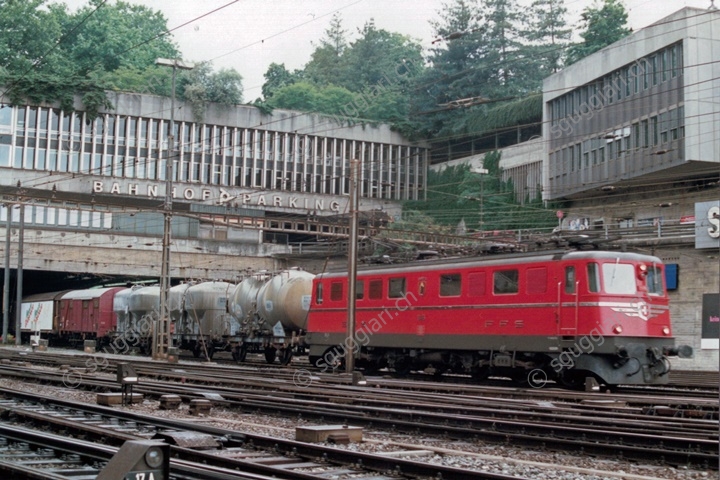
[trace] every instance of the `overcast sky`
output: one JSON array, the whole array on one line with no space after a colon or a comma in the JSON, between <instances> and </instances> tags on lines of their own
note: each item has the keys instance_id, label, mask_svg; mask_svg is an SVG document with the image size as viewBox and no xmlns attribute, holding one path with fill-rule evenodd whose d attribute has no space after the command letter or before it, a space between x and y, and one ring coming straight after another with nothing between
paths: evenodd
<instances>
[{"instance_id":1,"label":"overcast sky","mask_svg":"<svg viewBox=\"0 0 720 480\"><path fill-rule=\"evenodd\" d=\"M333 13L340 12L349 40L357 38L357 29L373 18L377 27L411 36L428 49L434 39L430 24L447 0L204 0L124 0L130 3L141 4L164 13L170 29L192 22L171 32L186 60L197 61L212 60L215 69L233 67L244 77L244 101L251 101L260 96L264 73L272 62L283 63L290 70L301 68L307 63L314 48L313 43L323 37ZM686 6L708 8L711 0L625 0L630 26L636 31ZM572 26L578 25L580 11L593 4L596 0L565 0L569 13L568 23ZM60 0L73 10L88 3L86 0ZM520 5L529 5L533 0L519 0Z\"/></svg>"}]
</instances>

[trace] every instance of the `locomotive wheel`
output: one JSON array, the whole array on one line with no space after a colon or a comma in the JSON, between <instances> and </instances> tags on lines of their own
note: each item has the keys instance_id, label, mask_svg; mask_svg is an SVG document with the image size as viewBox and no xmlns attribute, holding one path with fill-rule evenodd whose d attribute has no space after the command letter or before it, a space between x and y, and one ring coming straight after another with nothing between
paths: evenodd
<instances>
[{"instance_id":1,"label":"locomotive wheel","mask_svg":"<svg viewBox=\"0 0 720 480\"><path fill-rule=\"evenodd\" d=\"M402 358L395 361L393 367L395 373L401 376L404 376L409 374L411 370L412 364L411 360L407 358Z\"/></svg>"},{"instance_id":2,"label":"locomotive wheel","mask_svg":"<svg viewBox=\"0 0 720 480\"><path fill-rule=\"evenodd\" d=\"M476 367L478 366L472 368L472 377L477 381L484 381L489 377L491 372L490 367L486 366Z\"/></svg>"},{"instance_id":3,"label":"locomotive wheel","mask_svg":"<svg viewBox=\"0 0 720 480\"><path fill-rule=\"evenodd\" d=\"M563 387L574 390L583 391L585 388L585 378L593 375L589 373L581 371L564 371L562 375L558 378ZM598 383L602 384L600 380L596 378Z\"/></svg>"},{"instance_id":4,"label":"locomotive wheel","mask_svg":"<svg viewBox=\"0 0 720 480\"><path fill-rule=\"evenodd\" d=\"M265 348L264 352L266 363L271 364L275 362L277 355L277 350L274 346L269 346Z\"/></svg>"},{"instance_id":5,"label":"locomotive wheel","mask_svg":"<svg viewBox=\"0 0 720 480\"><path fill-rule=\"evenodd\" d=\"M343 347L329 347L320 358L315 361L314 365L318 368L322 368L325 370L329 369L333 371L338 370L343 368L345 364L344 351Z\"/></svg>"},{"instance_id":6,"label":"locomotive wheel","mask_svg":"<svg viewBox=\"0 0 720 480\"><path fill-rule=\"evenodd\" d=\"M293 356L293 350L290 346L280 350L280 363L285 366L290 364L292 360Z\"/></svg>"}]
</instances>

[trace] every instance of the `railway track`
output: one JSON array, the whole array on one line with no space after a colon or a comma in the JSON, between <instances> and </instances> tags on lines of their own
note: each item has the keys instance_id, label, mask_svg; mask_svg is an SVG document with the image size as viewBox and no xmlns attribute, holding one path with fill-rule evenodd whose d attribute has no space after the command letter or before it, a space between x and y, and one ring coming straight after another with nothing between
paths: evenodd
<instances>
[{"instance_id":1,"label":"railway track","mask_svg":"<svg viewBox=\"0 0 720 480\"><path fill-rule=\"evenodd\" d=\"M91 439L106 446L101 450L107 455L87 454L95 444L81 443L82 451L69 447L66 442L62 447L63 452L79 462L81 458L91 458L96 463L106 461L113 452L107 445L118 446L129 440L166 438L177 443L171 446L171 478L215 478L313 480L332 478L345 478L381 480L396 480L412 478L423 478L503 480L517 479L522 477L478 471L470 471L399 458L348 451L325 446L250 434L171 419L163 419L104 407L59 400L5 389L0 404L0 417L4 422L13 421L1 430L1 437L14 428L24 433L31 430L16 425L32 425L44 430L35 434L42 436L51 431L66 437ZM36 463L60 463L62 459L47 459L47 454ZM61 449L50 444L44 444L45 449ZM83 468L92 474L86 459ZM37 448L44 447L35 440L32 444ZM193 443L193 448L181 446ZM20 440L30 445L29 440Z\"/></svg>"},{"instance_id":2,"label":"railway track","mask_svg":"<svg viewBox=\"0 0 720 480\"><path fill-rule=\"evenodd\" d=\"M136 391L155 397L168 393L175 393L187 399L200 398L209 393L220 396L223 406L244 411L257 411L372 427L418 435L422 433L446 435L453 438L473 438L489 442L521 445L557 450L582 451L588 454L615 457L620 453L625 458L658 461L665 464L717 468L717 400L690 399L668 404L667 399L650 396L623 396L624 401L605 395L590 395L578 392L471 387L439 384L416 385L391 379L369 379L367 386L360 388L349 385L349 381L332 375L313 377L308 385L297 386L296 370L278 369L269 379L266 370L254 373L246 368L218 369L192 365L169 366L156 362L138 362L134 366L143 378L147 378ZM37 381L61 384L62 372L44 371L32 372L25 366L1 365L3 373L23 378L29 374ZM106 375L94 374L83 377L83 387L111 391L119 386ZM679 415L658 415L658 405L683 413Z\"/></svg>"}]
</instances>

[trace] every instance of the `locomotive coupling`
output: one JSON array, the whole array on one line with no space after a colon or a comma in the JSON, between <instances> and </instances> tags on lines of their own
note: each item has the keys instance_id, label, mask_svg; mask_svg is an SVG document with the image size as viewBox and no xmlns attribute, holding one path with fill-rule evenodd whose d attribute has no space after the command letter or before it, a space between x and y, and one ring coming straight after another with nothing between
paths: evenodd
<instances>
[{"instance_id":1,"label":"locomotive coupling","mask_svg":"<svg viewBox=\"0 0 720 480\"><path fill-rule=\"evenodd\" d=\"M664 354L668 356L677 356L680 358L692 358L694 354L693 348L688 345L681 345L679 346L668 347L664 348Z\"/></svg>"}]
</instances>

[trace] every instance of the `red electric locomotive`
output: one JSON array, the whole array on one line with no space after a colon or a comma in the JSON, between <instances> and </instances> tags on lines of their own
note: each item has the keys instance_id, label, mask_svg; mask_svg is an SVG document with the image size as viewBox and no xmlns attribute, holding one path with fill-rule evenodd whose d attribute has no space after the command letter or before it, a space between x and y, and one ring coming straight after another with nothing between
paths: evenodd
<instances>
[{"instance_id":1,"label":"red electric locomotive","mask_svg":"<svg viewBox=\"0 0 720 480\"><path fill-rule=\"evenodd\" d=\"M582 385L589 376L606 385L667 383L670 365L667 357L673 355L691 356L691 347L674 347L667 293L664 287L663 264L657 257L633 253L594 251L571 251L502 256L360 270L357 277L355 334L352 341L347 339L348 273L324 273L315 278L306 340L312 365L322 368L337 368L347 354L355 355L357 366L370 370L388 367L398 372L432 369L436 372L470 373L479 378L495 375L511 377L521 383L541 384L550 379L569 386Z\"/></svg>"}]
</instances>

